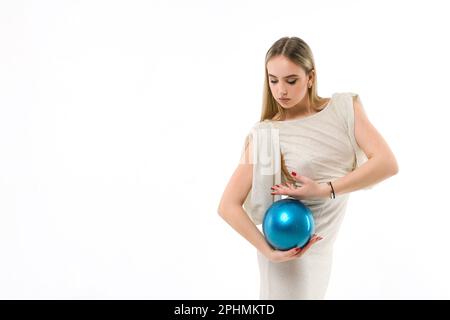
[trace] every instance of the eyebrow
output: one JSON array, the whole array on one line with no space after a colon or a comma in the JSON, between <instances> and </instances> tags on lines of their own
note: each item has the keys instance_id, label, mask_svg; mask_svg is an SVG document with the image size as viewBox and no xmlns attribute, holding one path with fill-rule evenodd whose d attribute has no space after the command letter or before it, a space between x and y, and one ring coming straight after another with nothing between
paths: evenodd
<instances>
[{"instance_id":1,"label":"eyebrow","mask_svg":"<svg viewBox=\"0 0 450 320\"><path fill-rule=\"evenodd\" d=\"M293 74L289 75L283 78L290 78L288 77L298 76L296 77L300 76L296 74ZM277 78L277 77L269 73L268 75L273 77Z\"/></svg>"}]
</instances>

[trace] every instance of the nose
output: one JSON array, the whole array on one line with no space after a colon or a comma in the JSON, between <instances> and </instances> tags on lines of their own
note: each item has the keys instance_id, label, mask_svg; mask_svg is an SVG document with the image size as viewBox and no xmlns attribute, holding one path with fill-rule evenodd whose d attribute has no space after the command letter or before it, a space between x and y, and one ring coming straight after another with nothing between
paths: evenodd
<instances>
[{"instance_id":1,"label":"nose","mask_svg":"<svg viewBox=\"0 0 450 320\"><path fill-rule=\"evenodd\" d=\"M287 91L288 91L285 86L285 85L279 82L274 85L276 88L276 91L275 90L275 89L272 89L274 93L275 92L278 92L277 97L282 97L287 96Z\"/></svg>"},{"instance_id":2,"label":"nose","mask_svg":"<svg viewBox=\"0 0 450 320\"><path fill-rule=\"evenodd\" d=\"M285 84L281 84L280 82L279 87L279 92L281 95L282 96L287 94L287 90L285 86Z\"/></svg>"}]
</instances>

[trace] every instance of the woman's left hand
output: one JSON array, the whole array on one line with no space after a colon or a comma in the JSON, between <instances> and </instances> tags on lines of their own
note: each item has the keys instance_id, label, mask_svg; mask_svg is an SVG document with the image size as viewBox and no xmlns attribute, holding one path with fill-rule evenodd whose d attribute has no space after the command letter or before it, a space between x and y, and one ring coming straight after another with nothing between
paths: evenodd
<instances>
[{"instance_id":1,"label":"woman's left hand","mask_svg":"<svg viewBox=\"0 0 450 320\"><path fill-rule=\"evenodd\" d=\"M286 195L295 198L299 200L307 199L328 198L329 192L329 186L325 183L318 183L311 179L305 176L300 175L295 172L291 172L291 177L296 181L302 184L301 186L297 186L287 182L283 184L276 185L271 187L272 190L271 195Z\"/></svg>"}]
</instances>

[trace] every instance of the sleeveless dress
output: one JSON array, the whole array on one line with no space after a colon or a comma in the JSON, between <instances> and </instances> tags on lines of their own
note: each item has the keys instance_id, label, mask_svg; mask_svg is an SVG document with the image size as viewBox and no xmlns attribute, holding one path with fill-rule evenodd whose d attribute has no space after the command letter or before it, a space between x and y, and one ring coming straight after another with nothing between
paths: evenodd
<instances>
[{"instance_id":1,"label":"sleeveless dress","mask_svg":"<svg viewBox=\"0 0 450 320\"><path fill-rule=\"evenodd\" d=\"M262 233L263 214L271 203L287 196L270 196L270 186L286 180L280 174L278 152L282 153L288 170L310 178L317 182L333 181L347 174L365 162L367 158L357 144L354 135L353 95L359 98L357 94L349 92L333 93L327 105L320 111L310 116L298 119L281 121L267 120L257 123L254 128L270 124L272 135L268 140L272 142L272 164L275 170L270 174L258 174L261 165L255 165L252 189L243 207ZM257 258L260 274L260 299L324 299L331 271L333 246L343 219L350 193L339 195L334 199L306 199L301 201L311 209L315 224L315 233L324 238L315 244L299 258L284 262L271 262L257 250ZM256 151L257 143L255 139L255 156L262 151ZM254 158L256 164L258 159Z\"/></svg>"}]
</instances>

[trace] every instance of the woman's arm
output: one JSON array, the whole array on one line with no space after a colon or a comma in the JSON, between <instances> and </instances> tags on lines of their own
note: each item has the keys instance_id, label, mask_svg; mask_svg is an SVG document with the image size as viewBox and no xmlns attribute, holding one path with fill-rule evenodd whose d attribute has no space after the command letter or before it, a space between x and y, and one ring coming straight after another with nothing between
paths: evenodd
<instances>
[{"instance_id":1,"label":"woman's arm","mask_svg":"<svg viewBox=\"0 0 450 320\"><path fill-rule=\"evenodd\" d=\"M273 250L267 243L263 235L247 214L243 208L243 204L252 186L253 172L253 164L249 163L249 159L252 159L251 143L249 141L238 166L231 177L226 187L219 204L218 209L219 215L234 229L254 246L263 254L268 257Z\"/></svg>"},{"instance_id":2,"label":"woman's arm","mask_svg":"<svg viewBox=\"0 0 450 320\"><path fill-rule=\"evenodd\" d=\"M332 181L334 192L336 196L342 194L358 190L373 185L398 173L399 169L395 156L382 136L370 122L364 111L359 96L353 97L354 119L354 130L356 142L364 152L368 159L364 164L342 177ZM288 195L300 200L314 198L329 198L332 191L331 186L326 183L318 183L307 177L300 175L295 172L291 173L293 179L301 183L302 187L297 187L289 183L272 186L272 194L281 195Z\"/></svg>"},{"instance_id":3,"label":"woman's arm","mask_svg":"<svg viewBox=\"0 0 450 320\"><path fill-rule=\"evenodd\" d=\"M295 247L289 250L277 250L272 248L267 242L264 236L250 218L243 208L245 200L252 187L253 175L253 169L252 158L252 150L250 140L246 140L249 141L238 166L232 176L224 192L219 205L218 210L219 215L233 228L260 251L266 258L273 262L282 262L300 258L314 244L322 239L319 235L313 234L308 243L303 247Z\"/></svg>"},{"instance_id":4,"label":"woman's arm","mask_svg":"<svg viewBox=\"0 0 450 320\"><path fill-rule=\"evenodd\" d=\"M399 169L395 156L382 136L371 123L365 113L358 96L353 97L355 132L355 140L367 156L368 160L362 165L346 175L332 182L335 194L342 194L365 188L388 178L398 173ZM329 195L331 190L330 185L324 184L325 193Z\"/></svg>"}]
</instances>

